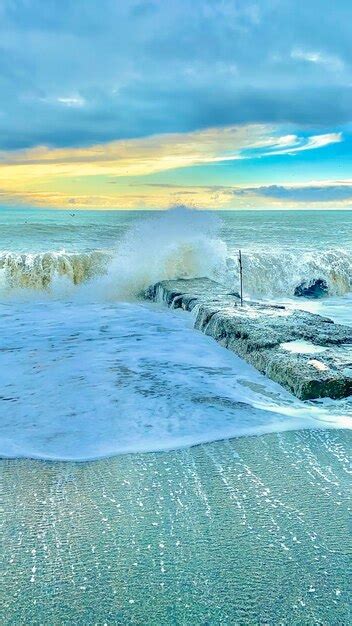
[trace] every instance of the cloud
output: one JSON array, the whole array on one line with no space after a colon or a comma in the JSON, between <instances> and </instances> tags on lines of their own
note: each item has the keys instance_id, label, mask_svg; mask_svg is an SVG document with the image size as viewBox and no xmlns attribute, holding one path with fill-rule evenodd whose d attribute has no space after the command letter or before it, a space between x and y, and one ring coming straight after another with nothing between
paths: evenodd
<instances>
[{"instance_id":1,"label":"cloud","mask_svg":"<svg viewBox=\"0 0 352 626\"><path fill-rule=\"evenodd\" d=\"M330 133L303 138L293 135L284 136L280 138L276 145L270 147L269 151L263 153L263 156L271 156L288 154L293 155L299 152L321 148L343 141L342 133Z\"/></svg>"},{"instance_id":2,"label":"cloud","mask_svg":"<svg viewBox=\"0 0 352 626\"><path fill-rule=\"evenodd\" d=\"M119 186L106 187L104 192L94 193L86 193L79 189L63 192L51 190L30 189L11 192L5 189L0 189L0 201L7 204L59 208L96 209L164 209L181 204L200 209L307 209L311 208L322 209L352 209L352 180L338 182L330 181L292 186L286 185L274 185L251 187L212 185L185 185L179 184L136 182L123 187Z\"/></svg>"},{"instance_id":3,"label":"cloud","mask_svg":"<svg viewBox=\"0 0 352 626\"><path fill-rule=\"evenodd\" d=\"M174 203L170 199L176 199L181 203L187 203L186 195L191 196L191 205L201 208L235 209L256 209L317 208L321 209L342 208L352 208L352 180L344 181L326 181L318 183L311 183L291 185L267 185L246 187L234 186L212 185L185 186L179 185L151 183L141 187L151 187L153 191L152 196L156 198L169 198L169 206Z\"/></svg>"},{"instance_id":4,"label":"cloud","mask_svg":"<svg viewBox=\"0 0 352 626\"><path fill-rule=\"evenodd\" d=\"M281 185L254 186L248 187L211 185L215 165L224 163L255 160L257 165L277 155L293 155L302 151L319 151L327 146L342 141L341 133L310 135L287 134L279 127L260 124L247 125L209 128L201 131L156 135L139 139L128 139L82 147L51 148L47 146L0 152L0 199L6 203L39 206L68 207L74 205L84 208L166 208L174 204L191 204L195 206L208 208L242 206L255 206L264 201L268 204L280 204L327 201L347 202L349 198L345 182L329 187L318 185L299 187ZM194 176L194 168L203 168L209 180L209 184L204 186L159 184L154 176L164 172L170 172L172 176L182 175L181 170L186 168L191 180ZM155 179L150 185L152 175Z\"/></svg>"},{"instance_id":5,"label":"cloud","mask_svg":"<svg viewBox=\"0 0 352 626\"><path fill-rule=\"evenodd\" d=\"M254 196L276 200L285 203L331 203L336 204L348 202L352 206L352 180L345 183L336 183L332 182L323 184L311 184L290 186L278 185L274 185L254 187L233 190L234 195L240 197L252 197Z\"/></svg>"},{"instance_id":6,"label":"cloud","mask_svg":"<svg viewBox=\"0 0 352 626\"><path fill-rule=\"evenodd\" d=\"M155 134L188 132L209 127L242 124L308 124L336 127L351 122L352 100L350 25L351 12L349 0L338 0L332 12L330 0L310 0L297 10L297 0L220 0L179 0L175 2L128 0L121 2L102 0L98 3L79 0L63 3L58 0L3 0L0 4L0 149L19 149L43 144L55 147L81 146Z\"/></svg>"},{"instance_id":7,"label":"cloud","mask_svg":"<svg viewBox=\"0 0 352 626\"><path fill-rule=\"evenodd\" d=\"M73 95L69 96L65 96L57 97L56 101L66 106L73 107L81 107L85 105L85 100L79 95Z\"/></svg>"},{"instance_id":8,"label":"cloud","mask_svg":"<svg viewBox=\"0 0 352 626\"><path fill-rule=\"evenodd\" d=\"M291 51L291 58L296 60L300 60L318 65L324 66L328 69L334 71L342 71L344 68L344 64L341 58L336 55L330 54L326 54L320 51L314 51L304 50L297 48Z\"/></svg>"},{"instance_id":9,"label":"cloud","mask_svg":"<svg viewBox=\"0 0 352 626\"><path fill-rule=\"evenodd\" d=\"M270 156L280 154L294 154L300 151L317 149L343 140L341 133L334 133L304 137L293 135L280 135L280 129L264 125L248 125L208 129L191 133L156 135L141 139L124 140L78 148L51 148L44 146L24 150L0 152L0 178L8 178L15 174L26 177L94 176L98 175L113 176L141 176L163 171L219 162L255 158L259 156Z\"/></svg>"},{"instance_id":10,"label":"cloud","mask_svg":"<svg viewBox=\"0 0 352 626\"><path fill-rule=\"evenodd\" d=\"M253 125L211 128L193 133L157 135L141 139L122 140L85 147L57 148L42 147L13 151L0 151L0 183L3 201L10 203L24 203L41 206L47 202L52 206L69 206L73 204L90 207L139 207L148 206L165 207L175 203L184 203L186 196L192 195L195 203L202 206L226 205L233 200L237 192L217 187L165 189L159 186L153 195L144 178L154 174L198 166L207 166L219 163L262 157L267 158L273 155L318 149L341 140L340 134L319 135L307 137L280 133L280 128L257 124ZM142 197L131 193L130 180L145 186ZM244 190L237 193L237 198L248 193ZM111 183L116 184L116 189L108 188ZM257 192L252 189L250 193L254 197ZM260 196L265 197L265 190Z\"/></svg>"},{"instance_id":11,"label":"cloud","mask_svg":"<svg viewBox=\"0 0 352 626\"><path fill-rule=\"evenodd\" d=\"M78 148L60 148L38 147L25 150L0 152L0 180L9 187L12 180L15 190L26 181L38 181L53 180L61 178L106 176L111 177L142 176L164 171L227 160L234 160L245 158L243 151L252 149L258 150L279 145L280 137L275 135L274 129L261 125L249 125L236 127L214 128L192 133L157 135L141 139L124 140Z\"/></svg>"}]
</instances>

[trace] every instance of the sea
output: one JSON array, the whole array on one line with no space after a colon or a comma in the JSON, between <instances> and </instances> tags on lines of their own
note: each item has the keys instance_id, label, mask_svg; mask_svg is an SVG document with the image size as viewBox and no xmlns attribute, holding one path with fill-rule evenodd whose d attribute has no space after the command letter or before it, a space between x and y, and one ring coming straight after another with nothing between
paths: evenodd
<instances>
[{"instance_id":1,"label":"sea","mask_svg":"<svg viewBox=\"0 0 352 626\"><path fill-rule=\"evenodd\" d=\"M238 290L238 250L242 253L245 298L278 303L328 316L336 322L352 325L352 212L336 210L266 211L203 211L179 207L165 211L70 211L1 207L0 212L0 453L2 457L74 461L84 461L127 453L167 451L241 436L288 431L352 428L352 399L302 402L229 351L194 329L192 314L144 301L143 290L160 279L207 276ZM295 288L303 282L322 278L329 288L326 296L315 300L294 296Z\"/></svg>"}]
</instances>

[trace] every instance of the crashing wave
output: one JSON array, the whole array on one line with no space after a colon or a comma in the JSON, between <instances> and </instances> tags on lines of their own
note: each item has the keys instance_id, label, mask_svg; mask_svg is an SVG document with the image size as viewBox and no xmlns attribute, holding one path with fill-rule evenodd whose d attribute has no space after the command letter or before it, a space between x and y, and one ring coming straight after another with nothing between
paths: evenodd
<instances>
[{"instance_id":1,"label":"crashing wave","mask_svg":"<svg viewBox=\"0 0 352 626\"><path fill-rule=\"evenodd\" d=\"M273 296L293 296L296 286L305 282L309 283L315 280L321 280L326 283L328 294L332 296L346 294L352 290L352 252L342 249L334 249L322 251L316 250L312 251L286 250L280 248L272 250L259 249L242 252L243 266L244 288L246 292L254 296L268 297Z\"/></svg>"},{"instance_id":2,"label":"crashing wave","mask_svg":"<svg viewBox=\"0 0 352 626\"><path fill-rule=\"evenodd\" d=\"M0 251L0 294L3 298L10 294L26 291L35 294L38 290L57 297L70 296L74 293L98 300L130 300L136 298L141 291L159 280L176 278L209 277L221 282L238 291L238 268L236 255L228 250L226 243L220 238L221 220L213 214L179 208L136 222L118 243L116 249L108 252L99 251L70 253L64 251L27 254ZM325 282L330 296L347 294L352 288L352 252L345 249L317 250L304 251L280 248L242 247L244 294L256 297L293 296L297 285L319 279Z\"/></svg>"},{"instance_id":3,"label":"crashing wave","mask_svg":"<svg viewBox=\"0 0 352 626\"><path fill-rule=\"evenodd\" d=\"M227 250L226 245L217 235L222 223L216 217L179 208L151 219L142 220L133 226L120 240L115 251L106 252L98 251L82 253L51 252L32 254L0 253L0 292L2 296L23 290L34 292L40 290L56 296L72 295L72 287L77 286L79 294L84 297L113 300L132 299L153 282L169 278L207 276L222 280L226 273L226 262Z\"/></svg>"},{"instance_id":4,"label":"crashing wave","mask_svg":"<svg viewBox=\"0 0 352 626\"><path fill-rule=\"evenodd\" d=\"M2 292L25 289L30 290L50 290L57 279L64 278L74 285L78 285L105 271L108 259L107 255L100 252L81 253L50 252L31 254L21 254L10 252L0 252L0 271Z\"/></svg>"}]
</instances>

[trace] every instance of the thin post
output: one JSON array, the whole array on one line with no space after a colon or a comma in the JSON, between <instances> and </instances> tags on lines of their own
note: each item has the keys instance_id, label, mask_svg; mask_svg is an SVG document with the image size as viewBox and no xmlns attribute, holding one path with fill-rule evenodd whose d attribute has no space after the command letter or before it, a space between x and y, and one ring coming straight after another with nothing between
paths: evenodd
<instances>
[{"instance_id":1,"label":"thin post","mask_svg":"<svg viewBox=\"0 0 352 626\"><path fill-rule=\"evenodd\" d=\"M243 274L242 257L241 250L239 250L239 254L238 258L239 264L240 286L240 298L241 306L243 306Z\"/></svg>"}]
</instances>

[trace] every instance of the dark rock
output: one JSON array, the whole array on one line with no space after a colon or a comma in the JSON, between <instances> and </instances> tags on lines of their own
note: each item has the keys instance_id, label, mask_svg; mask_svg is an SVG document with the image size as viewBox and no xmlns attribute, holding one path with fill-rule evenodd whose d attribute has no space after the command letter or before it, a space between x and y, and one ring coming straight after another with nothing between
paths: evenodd
<instances>
[{"instance_id":1,"label":"dark rock","mask_svg":"<svg viewBox=\"0 0 352 626\"><path fill-rule=\"evenodd\" d=\"M328 293L328 283L323 279L319 278L317 279L313 279L309 281L304 281L299 285L295 288L294 295L298 297L315 298L320 298L326 296Z\"/></svg>"},{"instance_id":2,"label":"dark rock","mask_svg":"<svg viewBox=\"0 0 352 626\"><path fill-rule=\"evenodd\" d=\"M229 292L229 294L227 295L235 296L235 297L240 299L240 294L238 292L234 291L235 292Z\"/></svg>"}]
</instances>

